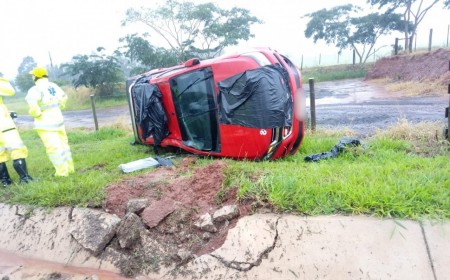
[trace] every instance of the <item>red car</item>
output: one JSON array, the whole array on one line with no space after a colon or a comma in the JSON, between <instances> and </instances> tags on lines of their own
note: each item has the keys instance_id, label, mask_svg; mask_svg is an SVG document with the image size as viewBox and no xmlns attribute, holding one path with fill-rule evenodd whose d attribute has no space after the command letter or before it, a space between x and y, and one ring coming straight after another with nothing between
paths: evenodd
<instances>
[{"instance_id":1,"label":"red car","mask_svg":"<svg viewBox=\"0 0 450 280\"><path fill-rule=\"evenodd\" d=\"M126 87L135 138L136 142L156 147L177 147L192 153L207 156L254 160L263 159L276 159L296 152L302 141L304 134L304 121L300 116L304 114L304 106L300 71L288 58L269 48L261 48L207 60L191 59L182 64L168 68L156 69L128 79Z\"/></svg>"}]
</instances>

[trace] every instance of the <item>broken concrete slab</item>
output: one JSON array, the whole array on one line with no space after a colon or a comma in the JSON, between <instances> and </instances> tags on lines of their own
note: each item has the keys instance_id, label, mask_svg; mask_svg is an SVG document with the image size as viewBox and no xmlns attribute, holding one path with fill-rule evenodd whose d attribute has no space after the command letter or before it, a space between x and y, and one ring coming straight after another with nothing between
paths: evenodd
<instances>
[{"instance_id":1,"label":"broken concrete slab","mask_svg":"<svg viewBox=\"0 0 450 280\"><path fill-rule=\"evenodd\" d=\"M450 275L450 223L447 222L445 223L441 221L427 221L422 224L427 243L435 274L435 279L448 279Z\"/></svg>"},{"instance_id":2,"label":"broken concrete slab","mask_svg":"<svg viewBox=\"0 0 450 280\"><path fill-rule=\"evenodd\" d=\"M120 224L116 231L119 244L121 248L132 248L140 239L140 232L145 229L143 224L139 216L132 212L126 214L120 223Z\"/></svg>"},{"instance_id":3,"label":"broken concrete slab","mask_svg":"<svg viewBox=\"0 0 450 280\"><path fill-rule=\"evenodd\" d=\"M212 233L217 232L217 228L215 226L213 222L212 216L208 213L202 215L193 225L199 229Z\"/></svg>"},{"instance_id":4,"label":"broken concrete slab","mask_svg":"<svg viewBox=\"0 0 450 280\"><path fill-rule=\"evenodd\" d=\"M273 216L265 226L260 222L267 220L268 215L254 215L242 218L230 232L224 245L210 254L201 256L190 263L186 268L191 274L190 279L257 279L261 280L278 279L434 279L433 274L419 223L412 221L400 221L359 216L340 216L302 217L293 215ZM247 259L261 254L260 263L253 257L253 265L246 272ZM266 246L259 245L262 235L266 235ZM267 227L271 224L276 224L276 228ZM275 242L273 248L268 240ZM261 248L256 254L255 247ZM186 279L180 278L174 275L174 279ZM262 254L264 248L268 250Z\"/></svg>"},{"instance_id":5,"label":"broken concrete slab","mask_svg":"<svg viewBox=\"0 0 450 280\"><path fill-rule=\"evenodd\" d=\"M94 255L99 255L114 236L121 220L115 215L108 214L101 211L83 208L74 208L72 214L72 223L69 231L75 240L86 249L92 251Z\"/></svg>"},{"instance_id":6,"label":"broken concrete slab","mask_svg":"<svg viewBox=\"0 0 450 280\"><path fill-rule=\"evenodd\" d=\"M13 252L26 256L42 260L70 265L75 265L79 267L86 267L107 270L114 272L120 272L112 262L93 256L91 252L85 249L77 242L72 237L69 232L71 208L63 207L50 210L39 208L34 209L29 207L10 205L0 203L0 249Z\"/></svg>"},{"instance_id":7,"label":"broken concrete slab","mask_svg":"<svg viewBox=\"0 0 450 280\"><path fill-rule=\"evenodd\" d=\"M412 221L397 221L389 219L385 220L360 216L353 217L337 216L299 218L298 216L283 216L278 222L278 241L274 249L260 265L250 273L250 278L259 279L293 279L297 278L310 279L433 279L433 276L419 224Z\"/></svg>"},{"instance_id":8,"label":"broken concrete slab","mask_svg":"<svg viewBox=\"0 0 450 280\"><path fill-rule=\"evenodd\" d=\"M221 260L225 265L244 271L251 269L253 266L258 265L265 254L273 249L277 236L277 224L278 216L272 214L268 215L259 215L247 216L238 221L237 226L229 231L227 240L225 242L220 248L211 253L212 256Z\"/></svg>"},{"instance_id":9,"label":"broken concrete slab","mask_svg":"<svg viewBox=\"0 0 450 280\"><path fill-rule=\"evenodd\" d=\"M213 221L215 222L219 222L227 220L230 220L238 216L239 214L239 208L236 206L238 205L227 205L214 212L213 217Z\"/></svg>"},{"instance_id":10,"label":"broken concrete slab","mask_svg":"<svg viewBox=\"0 0 450 280\"><path fill-rule=\"evenodd\" d=\"M176 203L174 200L170 199L161 199L163 200L156 201L152 203L152 207L149 207L145 208L141 215L143 221L149 228L153 228L157 226L160 222L173 212L176 208Z\"/></svg>"}]
</instances>

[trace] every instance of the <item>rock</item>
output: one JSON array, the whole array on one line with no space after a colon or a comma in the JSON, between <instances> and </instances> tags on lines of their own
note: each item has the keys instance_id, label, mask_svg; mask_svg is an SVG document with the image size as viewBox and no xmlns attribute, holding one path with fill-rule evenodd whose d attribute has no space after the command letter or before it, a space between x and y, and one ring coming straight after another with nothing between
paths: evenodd
<instances>
[{"instance_id":1,"label":"rock","mask_svg":"<svg viewBox=\"0 0 450 280\"><path fill-rule=\"evenodd\" d=\"M140 214L146 207L150 205L149 199L145 198L141 198L143 199L130 199L127 203L127 213L131 213Z\"/></svg>"},{"instance_id":2,"label":"rock","mask_svg":"<svg viewBox=\"0 0 450 280\"><path fill-rule=\"evenodd\" d=\"M108 214L95 210L80 208L75 208L72 213L72 218L73 220L69 231L73 238L83 247L91 251L96 255L100 254L101 252L111 240L114 236L117 228L121 220L115 215Z\"/></svg>"},{"instance_id":3,"label":"rock","mask_svg":"<svg viewBox=\"0 0 450 280\"><path fill-rule=\"evenodd\" d=\"M211 238L211 234L207 232L204 232L202 236L202 239L206 241L210 240Z\"/></svg>"},{"instance_id":4,"label":"rock","mask_svg":"<svg viewBox=\"0 0 450 280\"><path fill-rule=\"evenodd\" d=\"M217 232L217 228L214 226L212 216L208 213L200 217L198 221L194 223L194 226L202 230L214 233Z\"/></svg>"},{"instance_id":5,"label":"rock","mask_svg":"<svg viewBox=\"0 0 450 280\"><path fill-rule=\"evenodd\" d=\"M227 205L229 206L225 206L218 210L214 212L213 217L214 222L219 222L227 220L230 220L238 216L239 214L239 210L237 206L235 205Z\"/></svg>"},{"instance_id":6,"label":"rock","mask_svg":"<svg viewBox=\"0 0 450 280\"><path fill-rule=\"evenodd\" d=\"M142 216L142 220L148 227L153 228L157 226L164 218L173 212L176 208L176 204L174 200L167 198L168 199L164 199L157 201L150 206L146 207L142 213L141 218Z\"/></svg>"},{"instance_id":7,"label":"rock","mask_svg":"<svg viewBox=\"0 0 450 280\"><path fill-rule=\"evenodd\" d=\"M185 263L189 261L193 256L191 252L183 249L181 249L177 252L177 256L180 261L180 263Z\"/></svg>"},{"instance_id":8,"label":"rock","mask_svg":"<svg viewBox=\"0 0 450 280\"><path fill-rule=\"evenodd\" d=\"M187 208L182 206L177 202L175 206L176 209L160 223L159 223L157 228L158 232L165 234L173 234L185 230L186 225L187 225L191 222L192 209Z\"/></svg>"},{"instance_id":9,"label":"rock","mask_svg":"<svg viewBox=\"0 0 450 280\"><path fill-rule=\"evenodd\" d=\"M123 218L117 230L117 235L120 247L123 248L132 248L134 244L140 241L140 232L145 228L140 218L134 212L130 212Z\"/></svg>"}]
</instances>

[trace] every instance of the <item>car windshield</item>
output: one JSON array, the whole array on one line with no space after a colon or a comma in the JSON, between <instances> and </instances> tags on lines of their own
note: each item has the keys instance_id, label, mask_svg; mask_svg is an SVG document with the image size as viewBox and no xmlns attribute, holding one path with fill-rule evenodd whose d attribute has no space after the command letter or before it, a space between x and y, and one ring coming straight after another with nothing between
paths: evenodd
<instances>
[{"instance_id":1,"label":"car windshield","mask_svg":"<svg viewBox=\"0 0 450 280\"><path fill-rule=\"evenodd\" d=\"M181 133L184 144L199 150L213 151L217 151L218 147L218 126L216 104L216 97L214 93L213 75L211 68L204 68L180 75L170 80L171 89L176 110Z\"/></svg>"}]
</instances>

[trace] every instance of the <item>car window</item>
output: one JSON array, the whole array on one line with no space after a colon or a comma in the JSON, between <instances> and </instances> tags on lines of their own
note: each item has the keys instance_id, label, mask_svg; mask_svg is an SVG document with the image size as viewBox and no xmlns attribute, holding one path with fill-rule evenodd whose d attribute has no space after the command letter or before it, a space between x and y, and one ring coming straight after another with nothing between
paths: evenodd
<instances>
[{"instance_id":1,"label":"car window","mask_svg":"<svg viewBox=\"0 0 450 280\"><path fill-rule=\"evenodd\" d=\"M177 117L184 144L191 147L201 150L213 151L217 149L218 131L218 124L216 112L216 97L214 91L213 73L211 68L204 68L185 73L170 80L173 99L177 114Z\"/></svg>"},{"instance_id":2,"label":"car window","mask_svg":"<svg viewBox=\"0 0 450 280\"><path fill-rule=\"evenodd\" d=\"M291 71L294 75L296 83L297 88L300 88L301 86L300 75L296 66L286 57L282 55L281 56L286 63L290 67Z\"/></svg>"},{"instance_id":3,"label":"car window","mask_svg":"<svg viewBox=\"0 0 450 280\"><path fill-rule=\"evenodd\" d=\"M267 57L263 54L259 52L249 52L251 53L246 53L242 55L248 57L249 57L256 61L260 66L264 66L271 65L271 64Z\"/></svg>"}]
</instances>

